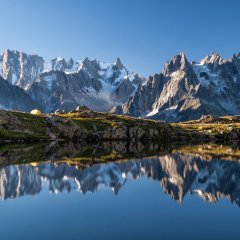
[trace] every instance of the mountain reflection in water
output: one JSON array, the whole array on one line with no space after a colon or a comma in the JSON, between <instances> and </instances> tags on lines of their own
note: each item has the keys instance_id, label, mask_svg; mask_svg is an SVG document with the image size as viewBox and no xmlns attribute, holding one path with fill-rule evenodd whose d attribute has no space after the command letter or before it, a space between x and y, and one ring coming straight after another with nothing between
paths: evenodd
<instances>
[{"instance_id":1,"label":"mountain reflection in water","mask_svg":"<svg viewBox=\"0 0 240 240\"><path fill-rule=\"evenodd\" d=\"M75 145L72 143L55 146L37 145L21 145L11 147L7 146L2 147L0 157L1 166L0 171L0 197L3 199L12 199L27 195L33 195L41 193L43 189L47 188L50 192L55 193L78 191L84 193L97 191L100 189L108 189L117 194L128 181L134 181L144 176L159 182L164 192L169 195L173 199L179 202L183 201L185 195L194 193L211 203L215 203L221 198L226 198L240 206L240 163L238 160L238 148L220 145L207 145L175 148L166 146L144 147L135 146L131 148L124 143L110 143L113 145L101 146ZM149 156L147 154L153 154L155 150L155 155ZM138 148L142 148L141 152Z\"/></svg>"}]
</instances>

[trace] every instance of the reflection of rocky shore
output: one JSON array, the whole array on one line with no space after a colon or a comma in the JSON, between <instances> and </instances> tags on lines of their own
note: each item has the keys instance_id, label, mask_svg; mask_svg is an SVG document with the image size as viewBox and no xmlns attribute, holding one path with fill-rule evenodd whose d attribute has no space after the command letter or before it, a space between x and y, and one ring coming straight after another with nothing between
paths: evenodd
<instances>
[{"instance_id":1,"label":"reflection of rocky shore","mask_svg":"<svg viewBox=\"0 0 240 240\"><path fill-rule=\"evenodd\" d=\"M176 152L180 152L199 156L205 160L209 160L217 158L232 159L240 159L240 148L238 142L232 142L231 145L212 144L192 145L175 145L160 143L155 143L149 142L145 143L139 142L115 141L103 141L96 144L88 144L85 142L58 142L29 144L6 144L0 146L0 166L11 164L20 163L55 161L64 161L69 160L68 163L79 164L79 167L83 167L95 164L101 162L107 162L127 159L132 158L142 158L152 156L160 156Z\"/></svg>"},{"instance_id":2,"label":"reflection of rocky shore","mask_svg":"<svg viewBox=\"0 0 240 240\"><path fill-rule=\"evenodd\" d=\"M94 192L102 188L110 189L117 193L127 181L135 180L143 176L159 181L165 193L169 195L176 201L181 202L187 193L196 193L202 198L212 203L216 202L221 198L226 198L240 206L240 162L220 159L204 160L202 157L191 154L177 152L158 157L151 157L144 159L107 163L109 164L96 164L87 168L80 168L76 165L72 165L65 163L54 163L50 162L35 164L22 164L5 166L0 169L0 195L2 199L10 198L14 198L26 195L33 195L41 192L42 188L47 186L50 192L59 192L76 190L84 193L89 192Z\"/></svg>"},{"instance_id":3,"label":"reflection of rocky shore","mask_svg":"<svg viewBox=\"0 0 240 240\"><path fill-rule=\"evenodd\" d=\"M85 142L59 142L61 143L52 142L51 144L41 143L30 145L26 144L10 145L4 145L0 147L0 165L4 165L8 164L47 161L55 161L67 159L78 160L84 160L83 163L89 162L92 164L96 162L111 161L116 160L127 159L131 157L139 158L154 155L164 155L170 152L174 147L170 145L166 145L158 143L152 143L144 144L140 142L114 141L108 141L106 142L100 142L97 144L88 144Z\"/></svg>"}]
</instances>

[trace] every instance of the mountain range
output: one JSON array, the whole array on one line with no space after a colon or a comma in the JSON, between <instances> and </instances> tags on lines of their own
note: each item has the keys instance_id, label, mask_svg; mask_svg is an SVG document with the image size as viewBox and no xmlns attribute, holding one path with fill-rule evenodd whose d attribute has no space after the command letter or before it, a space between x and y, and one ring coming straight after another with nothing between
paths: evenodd
<instances>
[{"instance_id":1,"label":"mountain range","mask_svg":"<svg viewBox=\"0 0 240 240\"><path fill-rule=\"evenodd\" d=\"M228 115L240 115L240 54L235 54L229 59L223 59L216 51L197 62L189 62L184 53L178 54L165 64L162 71L147 78L133 72L129 72L118 57L115 63L107 63L86 58L80 62L72 59L56 58L47 63L42 57L35 55L30 55L14 50L5 50L0 56L0 83L1 87L0 108L25 111L29 111L34 108L38 108L44 112L53 112L58 109L69 111L80 105L84 105L94 110L126 115L143 118L161 119L170 122L175 122L198 118L209 114L217 116Z\"/></svg>"}]
</instances>

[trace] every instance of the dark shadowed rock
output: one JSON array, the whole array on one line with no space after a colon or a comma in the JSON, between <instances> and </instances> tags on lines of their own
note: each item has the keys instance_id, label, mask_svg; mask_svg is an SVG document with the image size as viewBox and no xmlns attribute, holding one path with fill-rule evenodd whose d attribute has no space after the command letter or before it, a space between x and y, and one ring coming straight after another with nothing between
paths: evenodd
<instances>
[{"instance_id":1,"label":"dark shadowed rock","mask_svg":"<svg viewBox=\"0 0 240 240\"><path fill-rule=\"evenodd\" d=\"M16 110L21 111L25 111L29 112L34 109L39 107L39 105L35 102L32 99L28 94L26 94L24 90L16 86L11 85L0 76L0 109Z\"/></svg>"}]
</instances>

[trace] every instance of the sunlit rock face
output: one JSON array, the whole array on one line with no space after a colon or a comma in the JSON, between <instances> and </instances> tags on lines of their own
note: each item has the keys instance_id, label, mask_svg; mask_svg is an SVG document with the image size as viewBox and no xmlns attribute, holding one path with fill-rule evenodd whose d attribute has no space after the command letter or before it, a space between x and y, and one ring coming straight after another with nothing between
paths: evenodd
<instances>
[{"instance_id":1,"label":"sunlit rock face","mask_svg":"<svg viewBox=\"0 0 240 240\"><path fill-rule=\"evenodd\" d=\"M49 191L55 193L77 191L84 193L98 191L102 189L110 190L117 194L125 184L130 181L135 181L144 176L159 182L164 192L173 199L181 203L187 194L198 194L201 198L215 204L221 198L226 198L240 206L240 165L238 161L218 159L205 160L203 157L191 154L184 154L176 152L177 153L168 154L164 156L104 164L96 164L90 167L80 168L76 165L72 165L65 163L53 163L49 162L45 163L11 165L0 168L0 194L2 199L15 198L26 195L32 195L39 194L41 190L47 187Z\"/></svg>"},{"instance_id":2,"label":"sunlit rock face","mask_svg":"<svg viewBox=\"0 0 240 240\"><path fill-rule=\"evenodd\" d=\"M6 49L0 56L0 64L1 68L0 70L2 77L10 83L10 84L18 86L24 89L26 89L34 80L37 77L43 72L44 68L44 62L43 58L37 55L29 55L15 50L11 51L12 50Z\"/></svg>"}]
</instances>

